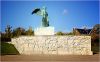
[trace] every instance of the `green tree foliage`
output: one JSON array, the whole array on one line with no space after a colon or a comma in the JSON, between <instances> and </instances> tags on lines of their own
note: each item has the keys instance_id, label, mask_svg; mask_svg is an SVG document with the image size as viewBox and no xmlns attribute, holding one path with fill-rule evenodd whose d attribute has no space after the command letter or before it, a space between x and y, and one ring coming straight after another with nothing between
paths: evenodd
<instances>
[{"instance_id":1,"label":"green tree foliage","mask_svg":"<svg viewBox=\"0 0 100 62\"><path fill-rule=\"evenodd\" d=\"M33 32L32 27L28 27L30 28L26 31L26 35L34 35L34 30Z\"/></svg>"},{"instance_id":2,"label":"green tree foliage","mask_svg":"<svg viewBox=\"0 0 100 62\"><path fill-rule=\"evenodd\" d=\"M63 34L60 30L60 32L57 32L56 35L64 35L64 32Z\"/></svg>"},{"instance_id":3,"label":"green tree foliage","mask_svg":"<svg viewBox=\"0 0 100 62\"><path fill-rule=\"evenodd\" d=\"M74 33L72 32L70 32L65 35L74 35Z\"/></svg>"},{"instance_id":4,"label":"green tree foliage","mask_svg":"<svg viewBox=\"0 0 100 62\"><path fill-rule=\"evenodd\" d=\"M56 35L74 35L74 33L73 32L65 33L64 33L60 31L61 32L57 32Z\"/></svg>"},{"instance_id":5,"label":"green tree foliage","mask_svg":"<svg viewBox=\"0 0 100 62\"><path fill-rule=\"evenodd\" d=\"M25 29L20 27L17 28L13 30L13 35L14 37L22 35L23 35L27 34L25 33Z\"/></svg>"}]
</instances>

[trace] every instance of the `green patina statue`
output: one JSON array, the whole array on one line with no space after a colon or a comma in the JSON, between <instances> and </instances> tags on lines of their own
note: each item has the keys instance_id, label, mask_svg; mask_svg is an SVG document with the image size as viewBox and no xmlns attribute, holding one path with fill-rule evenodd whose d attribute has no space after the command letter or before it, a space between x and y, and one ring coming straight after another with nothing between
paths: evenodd
<instances>
[{"instance_id":1,"label":"green patina statue","mask_svg":"<svg viewBox=\"0 0 100 62\"><path fill-rule=\"evenodd\" d=\"M44 27L48 27L49 25L48 17L48 13L46 11L46 7L41 8L43 9L37 8L32 12L32 14L36 14L42 16L43 17L42 20L42 24L41 22L43 28Z\"/></svg>"}]
</instances>

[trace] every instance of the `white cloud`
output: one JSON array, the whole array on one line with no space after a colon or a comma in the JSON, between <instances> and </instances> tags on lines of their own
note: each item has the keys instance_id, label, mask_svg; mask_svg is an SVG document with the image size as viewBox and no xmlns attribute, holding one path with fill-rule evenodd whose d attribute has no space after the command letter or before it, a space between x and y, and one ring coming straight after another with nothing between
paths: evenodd
<instances>
[{"instance_id":1,"label":"white cloud","mask_svg":"<svg viewBox=\"0 0 100 62\"><path fill-rule=\"evenodd\" d=\"M67 14L68 12L67 8L66 10L65 8L63 11L63 14Z\"/></svg>"}]
</instances>

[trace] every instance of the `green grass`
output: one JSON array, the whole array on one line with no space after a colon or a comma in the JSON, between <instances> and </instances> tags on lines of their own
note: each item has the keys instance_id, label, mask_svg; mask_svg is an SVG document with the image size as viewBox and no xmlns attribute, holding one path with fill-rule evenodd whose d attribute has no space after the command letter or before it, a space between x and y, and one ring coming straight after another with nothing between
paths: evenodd
<instances>
[{"instance_id":1,"label":"green grass","mask_svg":"<svg viewBox=\"0 0 100 62\"><path fill-rule=\"evenodd\" d=\"M1 42L0 46L1 48L1 55L14 55L19 54L19 53L16 48L15 48L13 44L10 44L5 42Z\"/></svg>"},{"instance_id":2,"label":"green grass","mask_svg":"<svg viewBox=\"0 0 100 62\"><path fill-rule=\"evenodd\" d=\"M96 53L100 52L100 50L99 46L92 46L91 49L94 53Z\"/></svg>"}]
</instances>

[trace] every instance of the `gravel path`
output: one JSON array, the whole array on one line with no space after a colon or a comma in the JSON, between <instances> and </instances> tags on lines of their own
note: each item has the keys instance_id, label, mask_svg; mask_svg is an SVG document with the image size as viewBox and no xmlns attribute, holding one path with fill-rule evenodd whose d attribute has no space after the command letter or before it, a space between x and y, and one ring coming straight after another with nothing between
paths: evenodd
<instances>
[{"instance_id":1,"label":"gravel path","mask_svg":"<svg viewBox=\"0 0 100 62\"><path fill-rule=\"evenodd\" d=\"M4 62L100 62L99 59L100 55L99 57L100 54L97 54L93 55L7 55L1 56L1 61Z\"/></svg>"}]
</instances>

